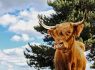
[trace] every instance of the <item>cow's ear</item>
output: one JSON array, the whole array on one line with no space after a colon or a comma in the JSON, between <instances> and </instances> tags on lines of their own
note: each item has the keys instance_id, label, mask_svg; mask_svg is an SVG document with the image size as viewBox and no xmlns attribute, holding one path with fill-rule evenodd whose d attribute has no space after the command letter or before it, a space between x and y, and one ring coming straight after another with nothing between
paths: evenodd
<instances>
[{"instance_id":1,"label":"cow's ear","mask_svg":"<svg viewBox=\"0 0 95 70\"><path fill-rule=\"evenodd\" d=\"M49 36L53 36L52 35L53 30L51 29L50 29L47 31Z\"/></svg>"},{"instance_id":2,"label":"cow's ear","mask_svg":"<svg viewBox=\"0 0 95 70\"><path fill-rule=\"evenodd\" d=\"M75 36L79 37L84 27L84 26L83 22L82 24L79 24L74 26L74 30Z\"/></svg>"}]
</instances>

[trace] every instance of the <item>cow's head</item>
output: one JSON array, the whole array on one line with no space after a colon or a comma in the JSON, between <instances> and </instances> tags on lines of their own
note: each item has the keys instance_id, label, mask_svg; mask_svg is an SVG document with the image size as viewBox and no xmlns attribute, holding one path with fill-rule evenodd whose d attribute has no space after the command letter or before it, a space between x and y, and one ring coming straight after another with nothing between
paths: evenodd
<instances>
[{"instance_id":1,"label":"cow's head","mask_svg":"<svg viewBox=\"0 0 95 70\"><path fill-rule=\"evenodd\" d=\"M83 22L84 24L84 18L83 20L75 23L71 22L67 22L60 24L55 25L57 26L48 26L42 23L40 24L46 29L48 29L48 33L50 36L54 38L55 42L55 44L56 48L61 49L62 48L66 49L71 48L69 46L71 45L76 36L78 36L79 37L81 32L82 32L84 26Z\"/></svg>"}]
</instances>

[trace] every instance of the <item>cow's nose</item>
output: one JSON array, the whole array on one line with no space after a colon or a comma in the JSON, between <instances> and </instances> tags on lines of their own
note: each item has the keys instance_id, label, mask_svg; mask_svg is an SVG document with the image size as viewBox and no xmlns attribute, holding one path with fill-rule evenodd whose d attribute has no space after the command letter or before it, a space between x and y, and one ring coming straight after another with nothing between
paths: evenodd
<instances>
[{"instance_id":1,"label":"cow's nose","mask_svg":"<svg viewBox=\"0 0 95 70\"><path fill-rule=\"evenodd\" d=\"M63 44L63 42L58 43L61 44Z\"/></svg>"}]
</instances>

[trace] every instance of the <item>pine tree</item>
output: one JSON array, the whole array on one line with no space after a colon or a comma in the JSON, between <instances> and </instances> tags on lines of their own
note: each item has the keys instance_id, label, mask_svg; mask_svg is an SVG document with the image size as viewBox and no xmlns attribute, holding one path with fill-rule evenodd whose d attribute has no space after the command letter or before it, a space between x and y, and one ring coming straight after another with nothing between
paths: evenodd
<instances>
[{"instance_id":1,"label":"pine tree","mask_svg":"<svg viewBox=\"0 0 95 70\"><path fill-rule=\"evenodd\" d=\"M91 67L91 68L95 68L95 35L93 36L92 37L92 38L88 40L90 42L87 44L91 45L90 53L87 55L88 57L89 62L90 61L94 61L94 62Z\"/></svg>"},{"instance_id":2,"label":"pine tree","mask_svg":"<svg viewBox=\"0 0 95 70\"><path fill-rule=\"evenodd\" d=\"M54 52L55 50L51 47L42 45L36 46L38 45L34 45L34 46L29 44L29 46L31 49L30 51L27 47L26 50L24 52L25 57L27 58L27 62L30 67L34 66L37 70L40 70L41 68L48 67L52 70L54 69L53 60Z\"/></svg>"}]
</instances>

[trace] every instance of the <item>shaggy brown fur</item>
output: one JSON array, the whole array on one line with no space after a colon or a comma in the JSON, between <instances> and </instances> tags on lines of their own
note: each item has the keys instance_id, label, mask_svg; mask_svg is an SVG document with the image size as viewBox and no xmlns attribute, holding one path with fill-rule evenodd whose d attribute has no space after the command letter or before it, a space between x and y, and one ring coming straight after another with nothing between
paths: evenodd
<instances>
[{"instance_id":1,"label":"shaggy brown fur","mask_svg":"<svg viewBox=\"0 0 95 70\"><path fill-rule=\"evenodd\" d=\"M48 33L54 38L55 42L54 48L56 49L54 59L55 70L85 70L86 66L86 58L84 54L85 48L84 44L81 42L75 40L76 36L80 36L81 31L83 30L84 24L82 23L78 25L75 25L71 22L67 22L65 23L64 23L56 25L56 27L54 28L52 28L48 30Z\"/></svg>"}]
</instances>

